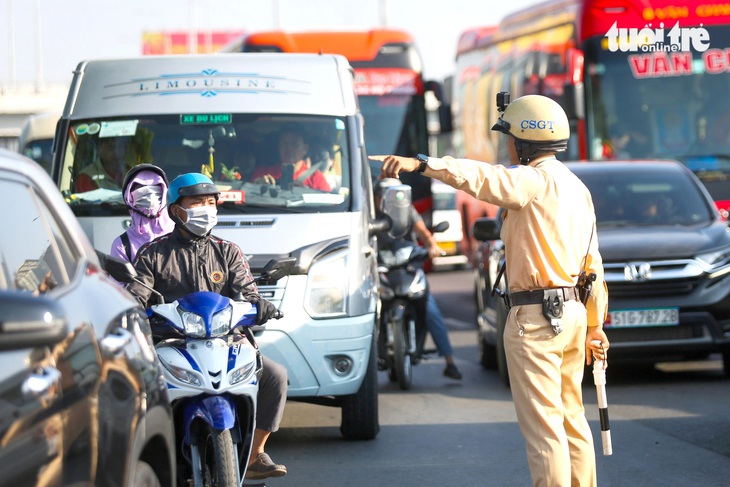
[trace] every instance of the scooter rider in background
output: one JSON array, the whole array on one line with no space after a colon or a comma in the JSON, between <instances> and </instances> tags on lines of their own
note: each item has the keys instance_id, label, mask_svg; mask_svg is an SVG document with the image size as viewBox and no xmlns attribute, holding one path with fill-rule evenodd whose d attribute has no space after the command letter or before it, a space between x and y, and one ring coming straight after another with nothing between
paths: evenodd
<instances>
[{"instance_id":1,"label":"scooter rider in background","mask_svg":"<svg viewBox=\"0 0 730 487\"><path fill-rule=\"evenodd\" d=\"M591 196L584 184L555 157L555 153L566 150L570 130L566 114L556 102L544 96L528 95L509 103L509 93L499 93L496 103L502 114L492 129L506 134L511 167L449 158L374 156L370 159L383 161L382 177L397 177L402 172L417 172L442 181L479 199L506 208L501 233L505 248L511 307L505 324L504 341L512 394L520 427L526 441L528 462L534 486L570 486L590 487L597 485L595 451L582 400L582 383L585 363L590 364L593 358L604 361L610 344L602 327L606 317L608 296L595 230L595 214ZM579 281L583 273L596 275L591 294L584 293Z\"/></svg>"},{"instance_id":2,"label":"scooter rider in background","mask_svg":"<svg viewBox=\"0 0 730 487\"><path fill-rule=\"evenodd\" d=\"M448 333L442 314L434 297L429 291L427 296L426 311L426 327L431 335L439 353L445 360L444 376L457 380L462 380L462 374L454 363L453 352ZM410 223L412 230L408 232L410 239L415 241L412 234L416 234L428 249L431 258L442 255L442 251L426 226L422 218L411 204L410 211ZM376 184L374 192L377 217L382 217L381 210L381 201L384 190L390 186L402 184L400 180L392 178L379 179ZM378 235L379 246L386 246L393 240L385 231Z\"/></svg>"},{"instance_id":3,"label":"scooter rider in background","mask_svg":"<svg viewBox=\"0 0 730 487\"><path fill-rule=\"evenodd\" d=\"M179 176L171 183L168 194L168 212L175 224L173 232L156 239L140 248L134 261L138 279L159 292L168 303L196 291L209 291L234 299L243 299L256 304L258 309L257 324L263 324L275 315L276 307L258 294L255 284L244 288L253 278L247 259L236 244L209 234L217 222L217 202L220 191L209 178L199 173L188 173ZM275 464L264 450L269 434L278 430L285 406L287 391L287 368L263 356L263 368L257 399L256 427L246 478L255 480L286 475L287 471L285 465ZM133 281L127 287L146 308L155 303L151 291Z\"/></svg>"},{"instance_id":4,"label":"scooter rider in background","mask_svg":"<svg viewBox=\"0 0 730 487\"><path fill-rule=\"evenodd\" d=\"M111 255L118 258L132 262L138 249L146 243L173 230L174 224L165 208L168 189L168 181L165 173L160 167L150 164L139 164L130 169L125 176L122 187L122 194L132 220L130 227L113 241L111 249Z\"/></svg>"}]
</instances>

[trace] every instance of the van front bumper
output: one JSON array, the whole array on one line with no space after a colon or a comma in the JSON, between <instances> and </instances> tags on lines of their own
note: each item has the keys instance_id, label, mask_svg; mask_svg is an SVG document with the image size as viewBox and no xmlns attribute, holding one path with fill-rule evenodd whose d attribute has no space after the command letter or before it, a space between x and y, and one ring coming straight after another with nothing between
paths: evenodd
<instances>
[{"instance_id":1,"label":"van front bumper","mask_svg":"<svg viewBox=\"0 0 730 487\"><path fill-rule=\"evenodd\" d=\"M264 331L256 334L256 339L263 354L268 358L278 362L287 368L289 382L288 397L337 396L353 394L358 391L366 373L374 330L375 314L371 313L360 316L314 320L304 313L289 313L285 311L285 317L280 320L272 320L267 323Z\"/></svg>"}]
</instances>

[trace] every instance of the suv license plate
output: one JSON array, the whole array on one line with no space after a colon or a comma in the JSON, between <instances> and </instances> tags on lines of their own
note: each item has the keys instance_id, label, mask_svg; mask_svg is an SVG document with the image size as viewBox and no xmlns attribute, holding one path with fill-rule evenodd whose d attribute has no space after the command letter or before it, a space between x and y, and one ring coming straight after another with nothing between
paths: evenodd
<instances>
[{"instance_id":1,"label":"suv license plate","mask_svg":"<svg viewBox=\"0 0 730 487\"><path fill-rule=\"evenodd\" d=\"M609 321L605 325L608 327L632 327L655 326L670 326L679 324L679 315L678 308L662 308L658 309L622 310L609 312Z\"/></svg>"}]
</instances>

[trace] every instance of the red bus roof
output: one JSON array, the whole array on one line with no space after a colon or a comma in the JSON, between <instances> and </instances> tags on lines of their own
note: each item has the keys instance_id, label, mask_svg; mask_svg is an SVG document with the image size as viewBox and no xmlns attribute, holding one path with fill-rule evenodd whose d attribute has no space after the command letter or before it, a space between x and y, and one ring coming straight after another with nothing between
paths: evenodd
<instances>
[{"instance_id":1,"label":"red bus roof","mask_svg":"<svg viewBox=\"0 0 730 487\"><path fill-rule=\"evenodd\" d=\"M280 47L284 52L341 54L351 61L366 61L374 59L383 45L393 43L414 44L414 38L406 31L394 29L369 29L371 30L333 31L304 31L300 32L278 31L266 31L253 33L247 36L245 43L252 45L271 45Z\"/></svg>"},{"instance_id":2,"label":"red bus roof","mask_svg":"<svg viewBox=\"0 0 730 487\"><path fill-rule=\"evenodd\" d=\"M463 31L459 38L457 45L457 56L462 53L469 51L479 46L484 39L489 39L497 31L497 26L486 26L484 27L476 27Z\"/></svg>"},{"instance_id":3,"label":"red bus roof","mask_svg":"<svg viewBox=\"0 0 730 487\"><path fill-rule=\"evenodd\" d=\"M662 22L666 28L672 28L678 21L681 27L689 27L705 25L730 24L730 4L717 0L548 0L515 12L507 16L500 22L495 31L490 32L495 42L513 38L561 24L576 23L577 29L576 34L579 42L594 36L605 36L614 23L621 28L642 28L651 23L651 28L658 28ZM477 43L471 46L460 39L457 55L468 50L478 47ZM473 28L464 32L461 36L474 37L480 28Z\"/></svg>"}]
</instances>

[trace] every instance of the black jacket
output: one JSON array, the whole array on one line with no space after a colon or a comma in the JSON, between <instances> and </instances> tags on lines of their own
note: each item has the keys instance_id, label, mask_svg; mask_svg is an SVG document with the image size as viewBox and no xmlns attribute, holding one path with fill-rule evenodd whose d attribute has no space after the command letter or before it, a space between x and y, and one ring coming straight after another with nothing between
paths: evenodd
<instances>
[{"instance_id":1,"label":"black jacket","mask_svg":"<svg viewBox=\"0 0 730 487\"><path fill-rule=\"evenodd\" d=\"M246 300L253 301L259 298L257 287L254 283L246 288L242 287L253 279L248 261L236 244L210 235L198 238L187 238L177 226L173 231L146 244L139 249L134 261L134 265L139 279L160 293L168 303L197 291L211 291L234 299L241 292ZM126 287L146 308L157 303L157 298L152 292L140 284L133 282Z\"/></svg>"}]
</instances>

